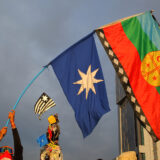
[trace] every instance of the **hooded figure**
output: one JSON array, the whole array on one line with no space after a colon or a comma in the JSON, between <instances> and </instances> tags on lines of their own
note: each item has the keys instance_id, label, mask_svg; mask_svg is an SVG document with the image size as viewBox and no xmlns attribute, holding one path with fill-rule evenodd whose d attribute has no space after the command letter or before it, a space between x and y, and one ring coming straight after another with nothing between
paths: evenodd
<instances>
[{"instance_id":1,"label":"hooded figure","mask_svg":"<svg viewBox=\"0 0 160 160\"><path fill-rule=\"evenodd\" d=\"M49 125L47 131L47 138L49 143L42 149L41 156L41 160L63 160L63 155L61 151L61 149L58 142L59 141L60 129L59 125L58 124L59 120L58 119L58 114L54 114L56 115L52 115L49 117L48 118Z\"/></svg>"}]
</instances>

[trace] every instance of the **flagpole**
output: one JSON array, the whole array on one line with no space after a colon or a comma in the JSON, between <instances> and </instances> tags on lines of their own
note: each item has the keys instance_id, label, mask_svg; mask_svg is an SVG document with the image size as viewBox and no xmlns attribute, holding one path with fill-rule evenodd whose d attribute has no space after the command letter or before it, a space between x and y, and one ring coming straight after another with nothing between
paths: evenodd
<instances>
[{"instance_id":1,"label":"flagpole","mask_svg":"<svg viewBox=\"0 0 160 160\"><path fill-rule=\"evenodd\" d=\"M140 13L130 16L117 20L113 22L100 27L97 29L104 29L102 28L107 27L115 24L121 22L130 18L138 16L144 14L146 12L141 12L143 13ZM155 11L153 10L149 11L152 13Z\"/></svg>"},{"instance_id":2,"label":"flagpole","mask_svg":"<svg viewBox=\"0 0 160 160\"><path fill-rule=\"evenodd\" d=\"M35 76L25 88L20 95L16 103L13 108L13 110L15 110L18 104L22 97L25 93L27 90L31 85L39 76L48 66L49 65L45 66L44 66L40 72ZM9 120L8 118L8 121L7 121L5 126L8 127Z\"/></svg>"}]
</instances>

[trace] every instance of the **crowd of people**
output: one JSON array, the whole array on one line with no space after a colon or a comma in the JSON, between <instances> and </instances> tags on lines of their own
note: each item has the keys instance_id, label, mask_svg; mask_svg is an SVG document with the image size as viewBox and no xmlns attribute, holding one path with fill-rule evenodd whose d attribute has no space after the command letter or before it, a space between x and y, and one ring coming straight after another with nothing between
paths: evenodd
<instances>
[{"instance_id":1,"label":"crowd of people","mask_svg":"<svg viewBox=\"0 0 160 160\"><path fill-rule=\"evenodd\" d=\"M48 117L48 120L49 124L47 130L46 135L48 142L48 143L41 148L40 155L40 160L63 160L63 155L61 149L59 145L59 141L60 129L58 122L59 124L58 114L56 114ZM14 150L13 148L8 146L4 146L0 147L0 160L23 160L23 146L22 146L18 131L16 127L15 120L15 111L13 110L10 112L9 112L8 116L12 130L14 146ZM119 157L116 158L119 160L137 160L136 153L132 151L133 152L126 152L122 153ZM6 134L7 132L7 127L3 127L0 131L0 142ZM103 159L99 159L97 160L101 160Z\"/></svg>"},{"instance_id":2,"label":"crowd of people","mask_svg":"<svg viewBox=\"0 0 160 160\"><path fill-rule=\"evenodd\" d=\"M4 146L0 147L0 160L23 160L23 146L22 146L18 131L15 124L15 112L13 109L10 113L9 111L8 119L9 117L10 123L12 130L14 145L14 150L13 152L13 148L8 146ZM6 134L7 132L7 127L3 127L0 132L0 142Z\"/></svg>"},{"instance_id":3,"label":"crowd of people","mask_svg":"<svg viewBox=\"0 0 160 160\"><path fill-rule=\"evenodd\" d=\"M59 122L58 118L58 114L54 114L56 115L51 115L48 119L49 124L48 127L46 134L48 140L48 144L47 144L44 146L42 148L40 152L40 159L43 160L63 160L63 155L60 148L59 143L60 128L58 124ZM4 146L0 147L0 160L23 160L23 146L22 146L18 131L16 127L15 120L15 111L13 110L9 112L8 116L12 130L14 146L14 150L12 147L8 146ZM6 134L7 132L7 127L3 127L0 131L0 142Z\"/></svg>"}]
</instances>

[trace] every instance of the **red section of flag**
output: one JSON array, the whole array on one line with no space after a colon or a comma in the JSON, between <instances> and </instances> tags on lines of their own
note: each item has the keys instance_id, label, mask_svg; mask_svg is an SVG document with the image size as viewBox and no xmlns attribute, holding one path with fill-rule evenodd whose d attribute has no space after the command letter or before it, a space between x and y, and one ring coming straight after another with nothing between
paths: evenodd
<instances>
[{"instance_id":1,"label":"red section of flag","mask_svg":"<svg viewBox=\"0 0 160 160\"><path fill-rule=\"evenodd\" d=\"M159 124L160 116L160 96L155 87L152 86L145 81L141 73L141 62L139 54L136 48L128 38L125 33L121 24L122 23L120 23L104 28L103 29L104 33L107 40L112 48L113 51L116 55L124 69L129 79L129 81L135 96L143 111L146 117L156 136L160 139L160 122Z\"/></svg>"}]
</instances>

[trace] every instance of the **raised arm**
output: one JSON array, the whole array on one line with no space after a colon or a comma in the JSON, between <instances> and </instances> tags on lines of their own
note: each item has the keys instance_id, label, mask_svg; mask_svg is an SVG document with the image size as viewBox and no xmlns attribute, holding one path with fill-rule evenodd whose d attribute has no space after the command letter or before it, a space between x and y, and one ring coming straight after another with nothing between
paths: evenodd
<instances>
[{"instance_id":1,"label":"raised arm","mask_svg":"<svg viewBox=\"0 0 160 160\"><path fill-rule=\"evenodd\" d=\"M12 129L14 144L14 159L17 160L23 160L23 146L22 146L18 131L16 127L14 119L15 117L15 111L13 110L9 113L8 117L10 120L10 122Z\"/></svg>"},{"instance_id":2,"label":"raised arm","mask_svg":"<svg viewBox=\"0 0 160 160\"><path fill-rule=\"evenodd\" d=\"M0 141L1 141L7 132L7 127L3 127L0 131Z\"/></svg>"}]
</instances>

